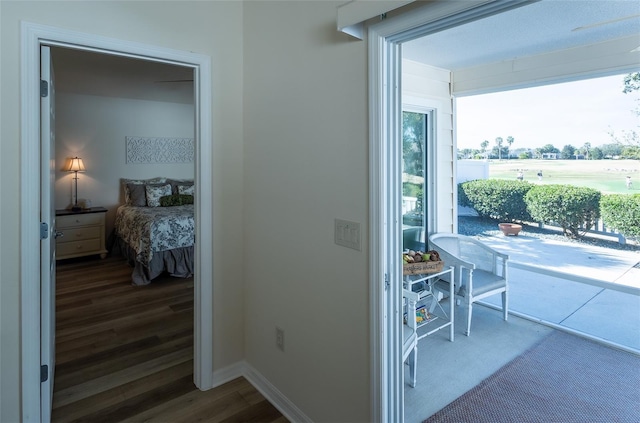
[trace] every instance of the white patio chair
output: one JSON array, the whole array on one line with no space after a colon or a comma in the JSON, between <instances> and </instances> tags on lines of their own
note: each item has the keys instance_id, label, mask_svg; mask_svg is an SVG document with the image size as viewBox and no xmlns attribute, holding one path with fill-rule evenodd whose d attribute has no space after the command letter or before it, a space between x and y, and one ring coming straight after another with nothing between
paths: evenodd
<instances>
[{"instance_id":1,"label":"white patio chair","mask_svg":"<svg viewBox=\"0 0 640 423\"><path fill-rule=\"evenodd\" d=\"M410 378L409 383L411 387L416 387L417 365L417 345L418 341L416 315L416 304L419 299L419 295L406 289L403 289L403 298L406 305L407 318L403 320L402 332L403 336L402 353L402 362L405 363L408 359Z\"/></svg>"},{"instance_id":2,"label":"white patio chair","mask_svg":"<svg viewBox=\"0 0 640 423\"><path fill-rule=\"evenodd\" d=\"M509 256L499 252L474 238L458 234L444 233L438 233L430 236L429 241L430 248L439 252L440 257L446 265L455 267L454 291L456 292L456 304L462 298L468 310L466 334L469 337L471 324L473 303L498 293L502 294L503 320L508 320L508 279L507 268Z\"/></svg>"}]
</instances>

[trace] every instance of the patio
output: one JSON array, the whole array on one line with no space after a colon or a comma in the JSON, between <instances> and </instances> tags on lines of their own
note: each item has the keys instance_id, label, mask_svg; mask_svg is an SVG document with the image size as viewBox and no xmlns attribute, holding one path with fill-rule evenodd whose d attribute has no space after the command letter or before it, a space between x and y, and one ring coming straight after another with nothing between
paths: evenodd
<instances>
[{"instance_id":1,"label":"patio","mask_svg":"<svg viewBox=\"0 0 640 423\"><path fill-rule=\"evenodd\" d=\"M511 264L509 269L510 291L510 310L512 314L527 317L564 330L576 332L636 353L640 353L640 250L617 250L580 243L543 239L527 236L525 232L517 237L491 236L480 238L487 244L510 255ZM488 297L487 302L495 306L499 305L499 300Z\"/></svg>"},{"instance_id":2,"label":"patio","mask_svg":"<svg viewBox=\"0 0 640 423\"><path fill-rule=\"evenodd\" d=\"M509 270L510 292L510 317L508 322L501 321L501 313L494 309L500 305L500 296L490 297L485 306L475 307L470 338L463 335L464 307L456 307L455 342L448 342L448 331L441 331L419 342L417 388L405 387L405 422L420 422L470 389L554 330L562 330L640 355L640 251L622 251L575 243L542 239L527 235L526 230L518 236L476 236L489 245L510 255L511 264Z\"/></svg>"}]
</instances>

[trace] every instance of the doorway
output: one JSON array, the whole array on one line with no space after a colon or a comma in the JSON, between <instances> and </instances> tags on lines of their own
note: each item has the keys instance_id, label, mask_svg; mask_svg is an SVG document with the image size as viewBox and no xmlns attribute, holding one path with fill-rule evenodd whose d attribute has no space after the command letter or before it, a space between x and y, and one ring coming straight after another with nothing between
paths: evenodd
<instances>
[{"instance_id":1,"label":"doorway","mask_svg":"<svg viewBox=\"0 0 640 423\"><path fill-rule=\"evenodd\" d=\"M50 365L53 390L52 420L74 415L85 420L98 413L106 419L110 410L90 411L81 407L93 398L103 398L117 386L135 385L135 380L146 377L148 387L153 386L146 365L153 360L160 364L154 367L162 380L179 381L193 389L193 366L183 362L186 358L193 359L193 277L172 278L166 273L154 278L151 286L139 287L131 286L140 276L127 262L122 247L114 235L114 223L124 211L121 178L142 179L161 176L190 181L194 180L194 163L181 157L165 160L173 163L136 163L123 153L128 135L163 136L163 142L192 139L196 112L193 106L193 68L58 47L50 47L54 77L56 132L55 143L56 181L55 185L56 231L63 234L58 243L56 267L54 305L55 313L50 320L55 324L55 360ZM95 219L102 208L106 227L99 231L105 239L109 258L85 255L84 246L92 243L93 229L84 225L87 219ZM86 169L73 184L72 174L60 170L60 165L73 156L82 157ZM74 204L75 191L80 203L91 202L76 214L69 214L69 204ZM169 362L182 371L171 374L162 368ZM146 208L149 212L174 209Z\"/></svg>"},{"instance_id":2,"label":"doorway","mask_svg":"<svg viewBox=\"0 0 640 423\"><path fill-rule=\"evenodd\" d=\"M435 4L394 19L384 21L369 28L369 54L370 154L371 177L370 182L370 244L373 358L372 362L373 398L373 419L383 421L404 421L403 375L405 367L398 357L401 343L402 311L402 268L398 255L402 248L402 177L401 154L402 148L403 76L402 43L448 28L454 27L522 5L527 1L504 2L497 1L484 4L458 3ZM449 77L445 83L449 106L439 110L450 110L450 140L440 140L443 128L439 128L433 144L439 148L437 161L438 169L432 169L435 177L430 179L435 185L432 190L435 200L432 226L425 225L434 231L454 231L454 201L456 192L454 158L453 111Z\"/></svg>"},{"instance_id":3,"label":"doorway","mask_svg":"<svg viewBox=\"0 0 640 423\"><path fill-rule=\"evenodd\" d=\"M518 11L525 17L508 20L524 35L529 35L521 30L521 22L531 20L530 9L520 6L539 6L572 7L568 2L497 1L475 3L451 2L429 5L369 27L369 95L370 109L371 193L371 267L372 297L376 302L372 308L372 321L387 330L374 335L373 379L378 385L373 388L380 406L373 409L381 413L379 420L402 421L403 415L401 387L397 383L402 380L402 366L394 360L398 338L396 328L400 327L398 305L400 300L401 274L397 262L401 217L398 174L399 166L398 152L400 147L403 85L403 51L413 40L474 22L482 22L484 17L498 16L509 10ZM613 73L615 69L636 69L637 57L630 54L637 45L637 27L626 30L612 26L632 21L636 11L625 12L625 8L612 6L611 21L595 21L587 19L576 25L562 28L558 33L545 33L557 49L549 46L542 51L518 46L517 51L507 50L500 52L519 58L525 56L523 61L502 57L505 73L500 73L492 62L483 67L473 62L474 68L465 72L447 65L438 65L442 69L455 69L446 82L450 99L455 95L469 95L499 88L509 89L531 85L535 79L560 81L574 78L578 75ZM436 227L438 231L455 231L455 211L452 206L456 204L455 167L455 138L450 142L437 140L437 144L449 149L450 160L443 157L438 159L437 189L445 185L452 192L436 196L440 203L452 204L449 211L437 209L437 215L451 221L451 227L447 228L440 221ZM567 36L568 32L606 25L610 30L598 32L603 37L596 41ZM473 49L474 54L483 55L490 47L476 48L470 41L461 42L459 38L448 36L447 40L456 44L448 52L457 51L458 47ZM473 38L489 42L489 37L478 35L487 33L477 29L468 35ZM594 59L594 45L601 48L602 57ZM477 56L465 53L464 59L468 61L478 60ZM580 17L578 13L561 13L556 16ZM556 21L567 25L574 23L570 18ZM440 52L429 51L429 57L439 58ZM494 24L493 28L503 32L504 26ZM519 66L526 63L530 65L526 72ZM455 115L452 115L450 126L455 128ZM511 41L502 33L499 38L504 41ZM563 41L565 51L556 45ZM543 14L548 16L548 10L540 9ZM577 41L575 45L568 43L569 39ZM565 53L571 48L571 59ZM424 54L425 49L419 48L420 54ZM429 80L428 87L436 86ZM398 206L388 207L389 202Z\"/></svg>"},{"instance_id":4,"label":"doorway","mask_svg":"<svg viewBox=\"0 0 640 423\"><path fill-rule=\"evenodd\" d=\"M33 172L33 165L40 162L40 46L48 45L87 50L102 53L176 64L193 68L195 91L195 127L194 132L196 156L195 171L195 212L196 238L200 242L195 250L194 313L194 381L197 387L203 390L213 387L213 312L210 306L213 287L213 266L211 252L213 241L212 219L209 212L212 208L212 171L210 163L212 149L210 57L202 55L129 42L24 22L20 28L23 47L21 51L21 143L22 147L21 158L21 241L22 251L39 251L41 242L40 231L40 191L50 189L40 182L39 172ZM48 420L48 416L41 416L40 391L40 306L41 302L40 277L41 267L38 255L22 253L21 257L22 297L22 413L24 421L35 421Z\"/></svg>"}]
</instances>

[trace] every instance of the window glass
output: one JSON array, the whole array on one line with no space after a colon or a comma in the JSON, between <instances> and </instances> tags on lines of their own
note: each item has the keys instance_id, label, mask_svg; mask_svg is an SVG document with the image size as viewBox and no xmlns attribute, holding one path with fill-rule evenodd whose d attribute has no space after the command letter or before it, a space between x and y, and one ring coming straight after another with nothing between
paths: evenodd
<instances>
[{"instance_id":1,"label":"window glass","mask_svg":"<svg viewBox=\"0 0 640 423\"><path fill-rule=\"evenodd\" d=\"M403 249L424 250L425 218L424 196L425 180L425 166L426 114L410 112L403 112L403 133L402 146L403 150L402 171L402 194L403 236Z\"/></svg>"}]
</instances>

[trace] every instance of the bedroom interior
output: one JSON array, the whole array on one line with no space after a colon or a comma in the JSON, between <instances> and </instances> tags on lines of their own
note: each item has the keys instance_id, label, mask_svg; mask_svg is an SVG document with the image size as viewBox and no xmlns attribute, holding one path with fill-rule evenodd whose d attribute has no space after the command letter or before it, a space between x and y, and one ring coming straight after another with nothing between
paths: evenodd
<instances>
[{"instance_id":1,"label":"bedroom interior","mask_svg":"<svg viewBox=\"0 0 640 423\"><path fill-rule=\"evenodd\" d=\"M193 390L193 244L195 227L193 201L194 182L194 113L192 69L77 50L54 47L52 51L56 83L56 164L55 197L59 232L68 232L56 241L67 252L57 264L58 285L56 295L57 367L54 402L66 414L70 408L86 409L73 402L79 398L77 392L95 381L97 368L135 372L136 365L153 355L158 360L179 350L180 359L166 362L185 367L185 374L169 373L169 378L185 377ZM84 164L79 176L67 166L73 157L81 157ZM113 359L114 351L133 348L138 359L119 353ZM92 238L97 230L101 239L97 250ZM131 286L150 284L153 279L158 288ZM137 383L125 377L119 383ZM132 335L141 328L145 328L144 334ZM158 300L158 294L169 296L163 301ZM172 313L159 311L164 307ZM63 408L71 401L72 407Z\"/></svg>"},{"instance_id":2,"label":"bedroom interior","mask_svg":"<svg viewBox=\"0 0 640 423\"><path fill-rule=\"evenodd\" d=\"M186 79L193 73L191 69L164 64L78 50L53 47L52 52L56 84L56 162L61 164L56 174L55 193L56 210L70 208L74 189L72 175L62 170L62 165L75 156L81 157L88 171L81 173L78 182L81 200L90 200L92 205L107 208L106 219L107 235L113 230L117 206L124 203L125 195L122 183L123 178L140 180L161 177L176 179L193 179L194 172L193 155L189 156L184 140L193 139L194 133L193 82L159 83L155 81ZM145 143L167 143L164 157L151 157L148 151L154 148Z\"/></svg>"},{"instance_id":3,"label":"bedroom interior","mask_svg":"<svg viewBox=\"0 0 640 423\"><path fill-rule=\"evenodd\" d=\"M156 254L151 272L152 246L155 251L171 249L173 244L182 248L192 245L194 236L193 206L186 205L173 208L157 207L147 208L145 181L155 177L154 182L169 183L171 192L157 191L166 195L179 195L177 181L193 190L194 155L193 130L194 115L193 82L187 80L193 71L189 68L64 48L53 48L52 53L56 82L56 163L68 163L72 157L82 156L87 168L78 179L77 171L70 175L66 166L60 166L55 185L56 209L61 211L76 207L78 203L84 205L81 217L86 220L89 212L100 207L106 209L104 227L106 241L101 248L125 253L132 251L121 241L126 238L129 244L136 243L135 253L127 255L134 268L133 280L138 284L147 284L163 270L161 255ZM136 184L142 191L136 190L136 205L143 207L147 221L157 214L164 216L153 225L154 230L147 232L139 227L135 235L126 228L134 222L142 223L141 219L129 218L124 228L115 229L116 217L121 205L130 205L129 184ZM176 255L163 254L176 275L186 277L193 273L193 256L192 250ZM78 240L71 245L62 237L65 246L76 248L75 257L96 249L88 246L83 234L73 232ZM175 225L176 219L181 220L179 226L191 235L171 237L168 228ZM78 184L82 187L82 198L77 198ZM179 209L187 214L182 218L176 217Z\"/></svg>"}]
</instances>

